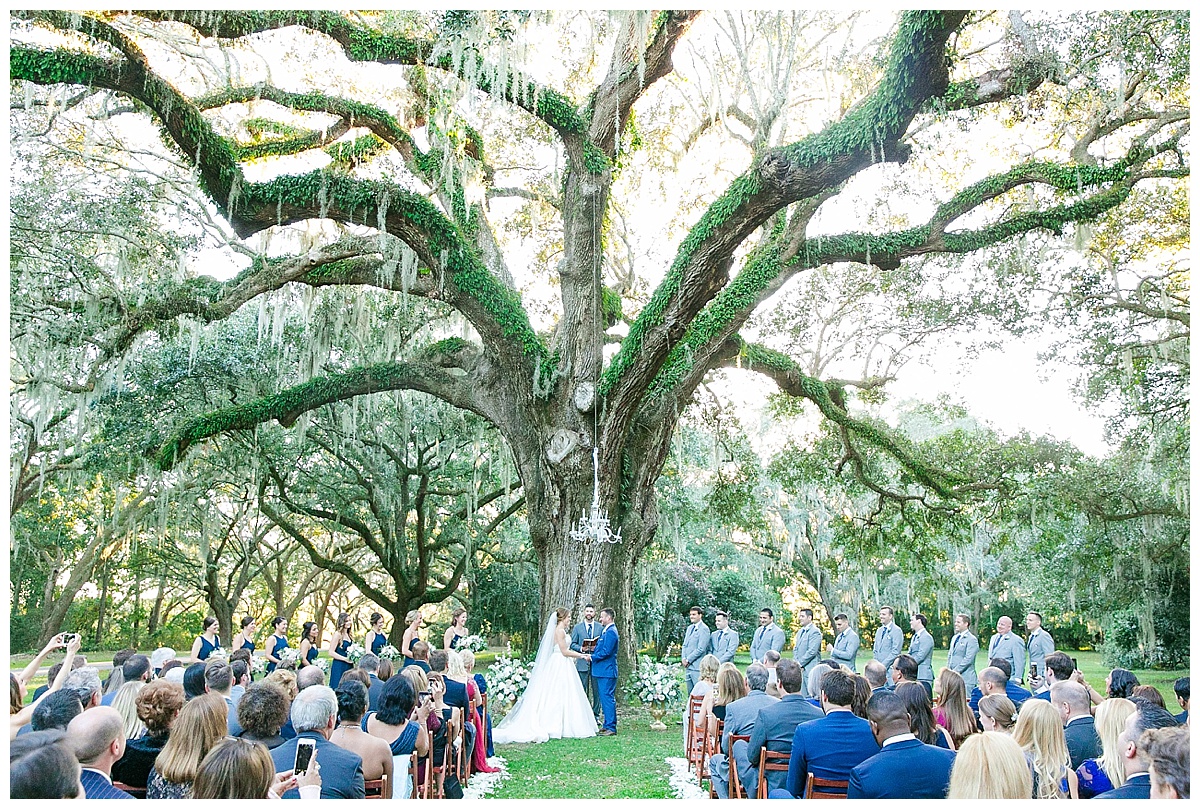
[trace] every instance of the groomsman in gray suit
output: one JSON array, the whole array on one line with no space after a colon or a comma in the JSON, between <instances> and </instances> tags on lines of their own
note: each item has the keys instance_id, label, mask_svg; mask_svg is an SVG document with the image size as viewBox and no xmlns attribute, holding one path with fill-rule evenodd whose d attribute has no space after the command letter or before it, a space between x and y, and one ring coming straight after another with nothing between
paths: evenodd
<instances>
[{"instance_id":1,"label":"groomsman in gray suit","mask_svg":"<svg viewBox=\"0 0 1200 809\"><path fill-rule=\"evenodd\" d=\"M700 678L699 667L700 660L710 651L710 630L703 622L703 610L698 606L692 606L689 611L690 623L685 632L681 655L681 666L686 669L687 690L689 694Z\"/></svg>"},{"instance_id":2,"label":"groomsman in gray suit","mask_svg":"<svg viewBox=\"0 0 1200 809\"><path fill-rule=\"evenodd\" d=\"M1042 618L1040 613L1030 611L1026 619L1026 626L1029 633L1026 643L1026 650L1030 666L1036 665L1036 678L1031 679L1032 690L1037 690L1046 676L1045 657L1055 651L1054 641L1051 635L1042 628Z\"/></svg>"},{"instance_id":3,"label":"groomsman in gray suit","mask_svg":"<svg viewBox=\"0 0 1200 809\"><path fill-rule=\"evenodd\" d=\"M889 685L892 681L895 658L903 651L903 631L893 621L894 611L890 606L882 606L880 610L881 625L876 632L873 649L874 659L882 664L887 674Z\"/></svg>"},{"instance_id":4,"label":"groomsman in gray suit","mask_svg":"<svg viewBox=\"0 0 1200 809\"><path fill-rule=\"evenodd\" d=\"M583 618L572 630L570 640L570 648L577 652L582 652L582 641L587 640L598 639L604 628L595 618L595 607L589 603L584 609ZM600 716L601 712L598 687L595 678L591 676L591 662L586 658L579 658L574 661L585 691L590 697L593 712L596 716Z\"/></svg>"},{"instance_id":5,"label":"groomsman in gray suit","mask_svg":"<svg viewBox=\"0 0 1200 809\"><path fill-rule=\"evenodd\" d=\"M785 640L785 633L773 620L773 610L764 607L760 611L760 625L755 631L750 649L752 662L762 662L767 650L773 650L781 653Z\"/></svg>"},{"instance_id":6,"label":"groomsman in gray suit","mask_svg":"<svg viewBox=\"0 0 1200 809\"><path fill-rule=\"evenodd\" d=\"M727 612L718 610L715 615L716 631L712 633L711 640L712 647L711 653L715 655L721 663L732 662L740 642L739 636L737 632L729 628L729 621Z\"/></svg>"},{"instance_id":7,"label":"groomsman in gray suit","mask_svg":"<svg viewBox=\"0 0 1200 809\"><path fill-rule=\"evenodd\" d=\"M800 694L806 698L813 696L808 693L808 674L820 658L822 636L820 631L813 622L813 611L808 608L802 608L798 615L801 627L796 636L793 651L793 658L804 670L805 675Z\"/></svg>"},{"instance_id":8,"label":"groomsman in gray suit","mask_svg":"<svg viewBox=\"0 0 1200 809\"><path fill-rule=\"evenodd\" d=\"M932 636L926 629L926 616L919 613L912 617L910 624L913 634L909 647L908 654L916 660L918 665L917 677L918 681L925 685L932 700L933 671L931 661L934 644Z\"/></svg>"},{"instance_id":9,"label":"groomsman in gray suit","mask_svg":"<svg viewBox=\"0 0 1200 809\"><path fill-rule=\"evenodd\" d=\"M957 614L955 618L955 634L951 640L948 653L947 667L961 674L968 694L979 685L975 667L975 659L979 650L979 645L977 637L969 631L970 627L970 618L965 614Z\"/></svg>"},{"instance_id":10,"label":"groomsman in gray suit","mask_svg":"<svg viewBox=\"0 0 1200 809\"><path fill-rule=\"evenodd\" d=\"M856 665L856 658L860 645L860 638L854 630L850 629L848 617L844 613L840 613L834 618L836 633L834 643L830 656L833 660L846 667L853 672L857 672Z\"/></svg>"},{"instance_id":11,"label":"groomsman in gray suit","mask_svg":"<svg viewBox=\"0 0 1200 809\"><path fill-rule=\"evenodd\" d=\"M1006 660L1011 666L1010 682L1021 684L1025 667L1025 645L1022 640L1012 632L1012 619L1007 616L1001 616L997 622L996 634L990 639L988 651L988 659L999 658Z\"/></svg>"}]
</instances>

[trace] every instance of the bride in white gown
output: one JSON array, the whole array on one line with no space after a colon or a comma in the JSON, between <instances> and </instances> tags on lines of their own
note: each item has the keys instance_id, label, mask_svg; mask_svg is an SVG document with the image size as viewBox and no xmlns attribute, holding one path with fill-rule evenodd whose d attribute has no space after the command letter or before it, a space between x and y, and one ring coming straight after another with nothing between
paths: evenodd
<instances>
[{"instance_id":1,"label":"bride in white gown","mask_svg":"<svg viewBox=\"0 0 1200 809\"><path fill-rule=\"evenodd\" d=\"M527 687L513 709L493 731L494 743L540 743L552 738L579 738L595 736L598 728L573 660L586 656L569 648L566 629L570 616L569 610L559 608L549 616Z\"/></svg>"}]
</instances>

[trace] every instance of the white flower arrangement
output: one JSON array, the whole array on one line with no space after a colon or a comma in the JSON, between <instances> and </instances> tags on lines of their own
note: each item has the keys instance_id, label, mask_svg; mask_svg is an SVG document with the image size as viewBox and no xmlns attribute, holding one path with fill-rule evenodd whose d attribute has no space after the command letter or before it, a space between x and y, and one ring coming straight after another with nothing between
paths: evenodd
<instances>
[{"instance_id":1,"label":"white flower arrangement","mask_svg":"<svg viewBox=\"0 0 1200 809\"><path fill-rule=\"evenodd\" d=\"M467 649L474 653L486 651L488 647L486 639L477 634L473 634L467 636L461 640L458 646L459 650Z\"/></svg>"},{"instance_id":2,"label":"white flower arrangement","mask_svg":"<svg viewBox=\"0 0 1200 809\"><path fill-rule=\"evenodd\" d=\"M209 660L222 660L228 662L228 654L226 649L222 648L218 648L211 651L205 662Z\"/></svg>"},{"instance_id":3,"label":"white flower arrangement","mask_svg":"<svg viewBox=\"0 0 1200 809\"><path fill-rule=\"evenodd\" d=\"M268 660L263 656L252 655L250 662L252 675L261 675L265 673L267 668Z\"/></svg>"},{"instance_id":4,"label":"white flower arrangement","mask_svg":"<svg viewBox=\"0 0 1200 809\"><path fill-rule=\"evenodd\" d=\"M327 659L318 657L311 663L322 670L323 672L328 673L330 666L330 661Z\"/></svg>"},{"instance_id":5,"label":"white flower arrangement","mask_svg":"<svg viewBox=\"0 0 1200 809\"><path fill-rule=\"evenodd\" d=\"M287 669L296 669L300 659L299 650L290 647L277 652L275 656L279 658L280 662L279 667Z\"/></svg>"},{"instance_id":6,"label":"white flower arrangement","mask_svg":"<svg viewBox=\"0 0 1200 809\"><path fill-rule=\"evenodd\" d=\"M626 689L628 695L637 698L644 706L655 703L664 704L673 702L680 694L680 667L654 661L646 656L640 656L637 668L629 679Z\"/></svg>"},{"instance_id":7,"label":"white flower arrangement","mask_svg":"<svg viewBox=\"0 0 1200 809\"><path fill-rule=\"evenodd\" d=\"M346 656L353 665L357 665L361 659L366 653L366 648L360 644L356 643L351 643L347 649Z\"/></svg>"},{"instance_id":8,"label":"white flower arrangement","mask_svg":"<svg viewBox=\"0 0 1200 809\"><path fill-rule=\"evenodd\" d=\"M385 659L393 662L401 659L402 655L394 645L388 644L380 648L378 656L382 659Z\"/></svg>"},{"instance_id":9,"label":"white flower arrangement","mask_svg":"<svg viewBox=\"0 0 1200 809\"><path fill-rule=\"evenodd\" d=\"M506 652L493 663L487 673L489 700L498 705L503 705L517 700L528 684L532 664L512 657Z\"/></svg>"}]
</instances>

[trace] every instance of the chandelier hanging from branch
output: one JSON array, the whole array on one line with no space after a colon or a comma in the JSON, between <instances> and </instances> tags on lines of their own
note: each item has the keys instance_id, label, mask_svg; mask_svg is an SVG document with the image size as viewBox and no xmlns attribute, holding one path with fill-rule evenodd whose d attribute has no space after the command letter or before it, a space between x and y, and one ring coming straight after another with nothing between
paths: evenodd
<instances>
[{"instance_id":1,"label":"chandelier hanging from branch","mask_svg":"<svg viewBox=\"0 0 1200 809\"><path fill-rule=\"evenodd\" d=\"M622 538L619 529L615 532L611 529L607 513L600 508L598 473L598 447L593 446L593 455L594 489L590 513L586 512L582 513L577 527L570 531L570 536L577 541L585 541L592 540L597 542L620 543Z\"/></svg>"}]
</instances>

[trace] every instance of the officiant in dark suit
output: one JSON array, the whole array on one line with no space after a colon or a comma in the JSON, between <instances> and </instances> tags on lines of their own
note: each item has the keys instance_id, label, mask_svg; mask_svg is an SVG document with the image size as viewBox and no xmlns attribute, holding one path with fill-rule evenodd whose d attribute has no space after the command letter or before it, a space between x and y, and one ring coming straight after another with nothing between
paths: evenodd
<instances>
[{"instance_id":1,"label":"officiant in dark suit","mask_svg":"<svg viewBox=\"0 0 1200 809\"><path fill-rule=\"evenodd\" d=\"M587 654L591 649L583 649L584 640L597 640L604 628L596 618L596 612L593 605L589 604L584 608L583 620L573 627L570 638L570 648L575 651ZM589 696L594 716L601 717L601 710L597 682L591 671L591 662L586 658L578 658L575 662L585 692Z\"/></svg>"}]
</instances>

